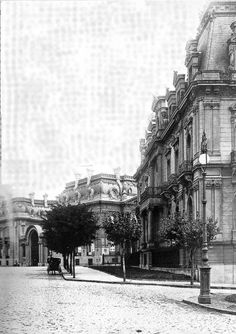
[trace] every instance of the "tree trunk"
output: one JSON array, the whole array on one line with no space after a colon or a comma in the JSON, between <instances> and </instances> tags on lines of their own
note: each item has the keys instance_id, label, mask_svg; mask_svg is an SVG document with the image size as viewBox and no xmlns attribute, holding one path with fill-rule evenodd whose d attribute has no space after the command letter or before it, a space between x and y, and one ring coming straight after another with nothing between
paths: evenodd
<instances>
[{"instance_id":1,"label":"tree trunk","mask_svg":"<svg viewBox=\"0 0 236 334\"><path fill-rule=\"evenodd\" d=\"M73 270L73 278L75 278L75 250L73 250L72 255Z\"/></svg>"},{"instance_id":2,"label":"tree trunk","mask_svg":"<svg viewBox=\"0 0 236 334\"><path fill-rule=\"evenodd\" d=\"M70 257L69 270L70 274L72 274L72 252L70 252Z\"/></svg>"},{"instance_id":3,"label":"tree trunk","mask_svg":"<svg viewBox=\"0 0 236 334\"><path fill-rule=\"evenodd\" d=\"M127 281L126 280L126 270L125 255L125 244L123 244L122 255L122 260L123 274L123 282Z\"/></svg>"},{"instance_id":4,"label":"tree trunk","mask_svg":"<svg viewBox=\"0 0 236 334\"><path fill-rule=\"evenodd\" d=\"M67 252L66 257L66 269L68 273L69 271L69 255Z\"/></svg>"},{"instance_id":5,"label":"tree trunk","mask_svg":"<svg viewBox=\"0 0 236 334\"><path fill-rule=\"evenodd\" d=\"M193 285L194 285L194 274L195 262L195 258L194 254L195 256L195 251L193 250L190 251L191 267L191 279L190 284Z\"/></svg>"},{"instance_id":6,"label":"tree trunk","mask_svg":"<svg viewBox=\"0 0 236 334\"><path fill-rule=\"evenodd\" d=\"M63 254L63 264L65 270L66 268L66 254Z\"/></svg>"}]
</instances>

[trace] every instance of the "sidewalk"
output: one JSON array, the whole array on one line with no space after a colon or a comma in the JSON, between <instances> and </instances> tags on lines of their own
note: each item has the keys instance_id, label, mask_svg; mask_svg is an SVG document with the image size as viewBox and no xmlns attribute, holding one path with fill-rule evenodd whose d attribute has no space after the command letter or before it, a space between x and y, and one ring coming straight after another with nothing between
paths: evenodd
<instances>
[{"instance_id":1,"label":"sidewalk","mask_svg":"<svg viewBox=\"0 0 236 334\"><path fill-rule=\"evenodd\" d=\"M142 285L174 287L179 288L193 288L199 290L200 286L200 282L195 282L192 287L189 282L183 281L165 281L143 280L137 280L127 279L124 284L123 279L88 267L77 266L75 269L76 273L75 278L64 270L62 274L63 278L68 281L83 282L89 282L111 284ZM196 291L196 297L192 297L182 301L185 303L206 309L223 313L230 314L236 314L236 304L228 302L224 300L225 296L229 294L236 294L236 284L211 284L212 303L209 305L198 304L198 291ZM217 293L217 290L222 290L226 293ZM232 290L231 292L227 291L229 293L223 290Z\"/></svg>"}]
</instances>

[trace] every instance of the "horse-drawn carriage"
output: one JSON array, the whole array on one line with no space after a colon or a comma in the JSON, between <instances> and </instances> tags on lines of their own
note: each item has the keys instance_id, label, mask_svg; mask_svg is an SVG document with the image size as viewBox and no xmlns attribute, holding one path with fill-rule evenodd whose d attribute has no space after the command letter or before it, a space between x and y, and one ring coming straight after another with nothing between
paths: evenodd
<instances>
[{"instance_id":1,"label":"horse-drawn carriage","mask_svg":"<svg viewBox=\"0 0 236 334\"><path fill-rule=\"evenodd\" d=\"M47 262L48 262L47 271L48 275L49 274L51 270L52 274L55 274L56 272L56 271L60 274L62 273L61 266L60 267L61 260L60 258L56 258L50 257Z\"/></svg>"}]
</instances>

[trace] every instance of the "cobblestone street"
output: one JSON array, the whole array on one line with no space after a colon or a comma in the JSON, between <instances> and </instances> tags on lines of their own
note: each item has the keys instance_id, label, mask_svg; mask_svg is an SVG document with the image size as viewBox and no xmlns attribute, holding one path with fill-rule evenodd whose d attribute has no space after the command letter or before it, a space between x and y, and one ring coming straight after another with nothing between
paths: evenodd
<instances>
[{"instance_id":1,"label":"cobblestone street","mask_svg":"<svg viewBox=\"0 0 236 334\"><path fill-rule=\"evenodd\" d=\"M94 283L65 281L58 275L47 275L45 267L1 267L0 272L0 286L1 324L0 333L9 334L74 333L100 333L104 334L121 333L150 333L154 334L163 333L236 333L236 316L228 315L202 310L182 303L183 298L198 295L198 289L189 289L155 286L115 285Z\"/></svg>"}]
</instances>

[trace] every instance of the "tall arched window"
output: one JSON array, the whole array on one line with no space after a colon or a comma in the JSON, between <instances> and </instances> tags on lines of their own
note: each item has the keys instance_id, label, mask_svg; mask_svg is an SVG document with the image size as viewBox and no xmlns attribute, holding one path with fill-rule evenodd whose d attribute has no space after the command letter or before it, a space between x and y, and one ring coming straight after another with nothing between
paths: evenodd
<instances>
[{"instance_id":1,"label":"tall arched window","mask_svg":"<svg viewBox=\"0 0 236 334\"><path fill-rule=\"evenodd\" d=\"M186 143L186 157L187 161L191 161L192 157L192 153L191 146L192 145L191 140L192 142L191 137L191 136L188 132Z\"/></svg>"},{"instance_id":2,"label":"tall arched window","mask_svg":"<svg viewBox=\"0 0 236 334\"><path fill-rule=\"evenodd\" d=\"M179 164L179 150L177 146L175 149L175 174L178 174Z\"/></svg>"}]
</instances>

